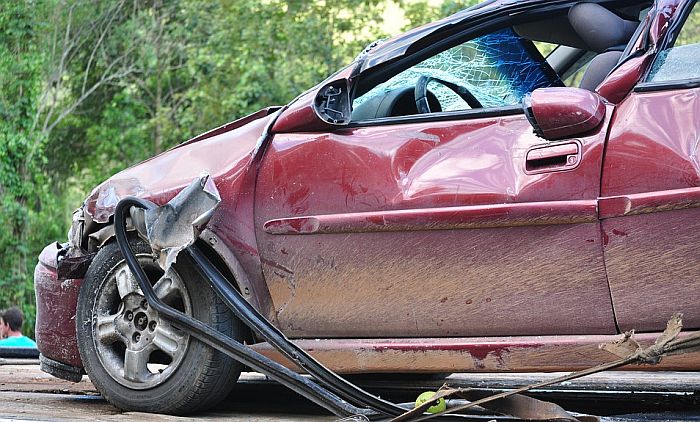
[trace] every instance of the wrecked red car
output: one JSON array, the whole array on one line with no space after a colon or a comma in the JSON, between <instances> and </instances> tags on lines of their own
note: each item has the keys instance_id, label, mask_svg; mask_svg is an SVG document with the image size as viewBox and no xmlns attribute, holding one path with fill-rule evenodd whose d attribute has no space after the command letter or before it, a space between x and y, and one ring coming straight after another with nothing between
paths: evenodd
<instances>
[{"instance_id":1,"label":"wrecked red car","mask_svg":"<svg viewBox=\"0 0 700 422\"><path fill-rule=\"evenodd\" d=\"M106 399L125 409L179 413L208 406L227 396L242 369L237 362L162 319L144 300L114 240L114 209L120 199L133 195L163 205L205 171L221 198L195 243L253 307L297 344L338 373L436 373L478 371L559 371L585 368L612 359L596 345L634 328L642 341L655 339L672 313L682 311L687 329L700 329L700 270L697 247L700 236L700 38L696 27L700 6L689 0L626 1L497 1L487 2L367 48L356 61L285 106L266 109L213 130L117 174L96 188L75 213L67 244L51 244L41 253L35 275L37 306L36 336L44 372L75 381L86 373ZM196 272L179 260L167 279L144 237L132 232L131 245L160 299L268 357L286 362L276 350L241 325ZM696 353L665 358L655 369L700 370L700 356Z\"/></svg>"}]
</instances>

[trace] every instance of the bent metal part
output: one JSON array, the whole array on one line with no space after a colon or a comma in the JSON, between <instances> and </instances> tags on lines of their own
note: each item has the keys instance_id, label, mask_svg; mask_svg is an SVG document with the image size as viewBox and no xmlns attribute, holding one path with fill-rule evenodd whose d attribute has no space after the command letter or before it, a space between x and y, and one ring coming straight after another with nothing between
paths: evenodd
<instances>
[{"instance_id":1,"label":"bent metal part","mask_svg":"<svg viewBox=\"0 0 700 422\"><path fill-rule=\"evenodd\" d=\"M542 402L519 393L634 363L657 365L663 356L681 354L700 350L700 332L692 333L682 339L678 338L682 328L681 314L674 315L668 323L665 331L652 346L644 348L635 340L633 332L625 333L620 340L599 347L618 356L619 360L508 392L480 398L485 393L471 390L443 388L430 400L410 411L376 397L339 377L293 343L245 301L235 289L193 245L194 241L219 201L215 186L207 183L209 176L203 175L164 206L156 207L143 201L127 198L117 206L117 240L131 270L150 304L161 312L167 309L166 315L172 323L179 324L189 333L248 364L255 360L257 369L339 416L363 415L374 416L394 416L392 422L429 419L440 415L422 415L427 408L448 397L457 397L473 400L440 413L453 413L479 406L527 420L558 420L585 421L593 419L572 416L554 404ZM168 249L170 254L167 258L173 262L180 251L187 250L220 297L250 328L310 375L318 384L309 389L303 377L287 372L284 367L252 351L241 353L245 346L230 347L235 339L227 339L229 344L220 341L221 335L198 329L197 321L159 301L130 247L126 235L126 213L138 206L145 211L143 231L149 234L149 240L160 246L158 250ZM152 226L160 224L157 219L150 216L168 214L168 225L157 230ZM201 194L206 194L210 201L201 201ZM359 404L364 407L353 408L349 403ZM191 212L180 212L187 208Z\"/></svg>"}]
</instances>

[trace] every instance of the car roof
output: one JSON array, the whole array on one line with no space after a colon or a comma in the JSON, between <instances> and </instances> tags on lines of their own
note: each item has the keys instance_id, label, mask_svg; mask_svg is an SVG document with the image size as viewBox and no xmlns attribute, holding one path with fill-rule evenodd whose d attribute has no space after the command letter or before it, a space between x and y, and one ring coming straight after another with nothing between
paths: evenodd
<instances>
[{"instance_id":1,"label":"car roof","mask_svg":"<svg viewBox=\"0 0 700 422\"><path fill-rule=\"evenodd\" d=\"M419 43L428 43L446 31L455 30L460 30L466 23L484 20L506 13L510 14L545 7L563 7L580 2L580 0L487 0L437 21L432 22L371 46L358 57L356 73L364 72L366 70L391 61L407 54L411 47ZM591 3L601 3L610 2L610 0L586 0Z\"/></svg>"}]
</instances>

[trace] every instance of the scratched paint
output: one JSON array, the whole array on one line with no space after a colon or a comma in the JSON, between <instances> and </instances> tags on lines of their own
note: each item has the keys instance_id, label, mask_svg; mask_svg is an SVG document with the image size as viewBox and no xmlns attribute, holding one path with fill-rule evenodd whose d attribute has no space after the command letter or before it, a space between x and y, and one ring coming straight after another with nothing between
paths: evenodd
<instances>
[{"instance_id":1,"label":"scratched paint","mask_svg":"<svg viewBox=\"0 0 700 422\"><path fill-rule=\"evenodd\" d=\"M376 339L315 339L295 340L297 344L329 368L340 373L384 373L419 372L431 373L440 372L544 372L566 370L580 370L611 361L615 356L598 348L599 344L613 341L620 336L546 336L498 338L490 337L468 338ZM667 357L657 366L632 366L624 369L633 370L687 370L696 368L700 352ZM256 350L295 370L299 370L266 342L250 346ZM636 336L642 345L651 345L657 336L649 333Z\"/></svg>"},{"instance_id":2,"label":"scratched paint","mask_svg":"<svg viewBox=\"0 0 700 422\"><path fill-rule=\"evenodd\" d=\"M96 188L87 199L85 207L88 215L94 216L111 213L113 209L99 209L99 199L109 190L117 186L117 193L137 191L137 195L161 205L169 201L203 171L207 171L212 177L221 194L222 204L214 213L208 225L209 232L223 244L216 247L220 254L230 257L227 263L233 272L239 265L245 274L251 294L249 300L259 306L264 314L274 320L268 309L269 300L266 286L262 277L255 235L250 223L253 219L253 195L256 172L255 161L259 158L255 155L261 135L272 117L266 114L274 109L255 114L256 119L240 119L248 124L240 127L233 123L225 125L115 175ZM107 200L106 205L115 205Z\"/></svg>"},{"instance_id":3,"label":"scratched paint","mask_svg":"<svg viewBox=\"0 0 700 422\"><path fill-rule=\"evenodd\" d=\"M77 347L75 312L78 294L82 280L58 280L56 269L56 254L58 250L56 244L51 244L45 248L41 255L34 274L36 295L37 295L37 313L35 331L38 349L45 357L76 367L83 367Z\"/></svg>"},{"instance_id":4,"label":"scratched paint","mask_svg":"<svg viewBox=\"0 0 700 422\"><path fill-rule=\"evenodd\" d=\"M208 227L207 241L223 256L234 274L240 274L241 289L250 293L246 297L273 320L268 309L267 290L263 281L254 234L248 222L253 220L252 194L255 177L254 155L261 133L270 119L272 109L262 111L202 135L115 175L96 188L85 201L86 218L93 221L90 230L95 231L103 227L121 196L135 195L163 205L204 170L210 170L225 204L214 213ZM40 259L35 275L35 285L37 293L37 343L42 354L57 361L77 367L82 366L78 350L75 329L75 316L77 297L81 280L59 280L55 269L57 252L54 245L50 245Z\"/></svg>"},{"instance_id":5,"label":"scratched paint","mask_svg":"<svg viewBox=\"0 0 700 422\"><path fill-rule=\"evenodd\" d=\"M535 136L523 114L505 117L381 126L342 130L327 134L277 134L269 146L260 169L256 194L256 225L264 272L280 327L290 337L406 337L581 333L598 334L615 332L609 291L603 267L595 200L598 196L605 130L581 139L583 162L575 169L555 173L527 174L525 170L526 151L547 142ZM556 217L558 207L569 203L568 215ZM581 302L597 312L579 313ZM264 225L270 221L289 218L277 225ZM537 216L553 216L538 222Z\"/></svg>"},{"instance_id":6,"label":"scratched paint","mask_svg":"<svg viewBox=\"0 0 700 422\"><path fill-rule=\"evenodd\" d=\"M608 207L601 199L602 216L612 216L603 221L604 247L606 266L618 322L622 330L634 328L639 331L658 331L663 329L670 313L684 312L684 323L687 328L700 328L700 308L695 293L700 287L700 269L696 245L700 242L700 228L697 223L700 219L700 172L698 144L700 137L700 122L687 116L700 116L700 88L643 93L637 92L632 94L620 104L613 121L603 169L602 196L615 196Z\"/></svg>"}]
</instances>

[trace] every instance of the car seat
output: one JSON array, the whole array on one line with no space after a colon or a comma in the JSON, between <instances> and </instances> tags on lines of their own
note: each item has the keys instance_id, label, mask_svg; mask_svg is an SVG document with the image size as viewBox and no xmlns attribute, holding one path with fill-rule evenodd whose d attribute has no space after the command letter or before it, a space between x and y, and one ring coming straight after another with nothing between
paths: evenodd
<instances>
[{"instance_id":1,"label":"car seat","mask_svg":"<svg viewBox=\"0 0 700 422\"><path fill-rule=\"evenodd\" d=\"M568 18L570 23L578 35L585 43L590 51L594 51L599 54L588 64L581 81L578 87L592 91L604 80L617 64L622 56L623 51L640 23L624 19L602 6L594 3L578 3L569 9Z\"/></svg>"}]
</instances>

